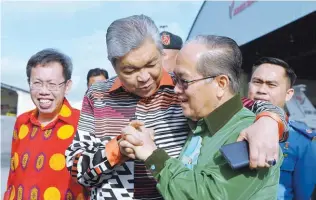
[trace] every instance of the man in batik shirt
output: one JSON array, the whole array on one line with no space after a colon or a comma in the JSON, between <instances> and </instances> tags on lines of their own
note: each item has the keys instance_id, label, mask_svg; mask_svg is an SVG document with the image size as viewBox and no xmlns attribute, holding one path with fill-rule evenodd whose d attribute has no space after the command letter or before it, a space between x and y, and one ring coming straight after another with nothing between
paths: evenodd
<instances>
[{"instance_id":1,"label":"man in batik shirt","mask_svg":"<svg viewBox=\"0 0 316 200\"><path fill-rule=\"evenodd\" d=\"M82 186L72 179L67 169L64 154L65 150L69 145L73 139L77 127L80 111L71 107L65 96L71 88L72 63L69 57L53 49L46 49L37 53L31 57L27 64L27 76L30 87L31 97L36 107L34 110L21 114L16 121L13 133L13 138L11 150L11 165L8 180L8 185L4 199L33 200L47 200L74 199L81 200L86 199L83 190Z\"/></svg>"}]
</instances>

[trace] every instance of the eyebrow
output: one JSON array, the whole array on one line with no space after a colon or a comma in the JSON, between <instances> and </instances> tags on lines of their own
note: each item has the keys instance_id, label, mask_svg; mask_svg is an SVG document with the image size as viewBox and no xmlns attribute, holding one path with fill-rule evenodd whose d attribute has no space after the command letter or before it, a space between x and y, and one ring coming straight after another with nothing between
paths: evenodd
<instances>
[{"instance_id":1,"label":"eyebrow","mask_svg":"<svg viewBox=\"0 0 316 200\"><path fill-rule=\"evenodd\" d=\"M149 60L144 66L146 66L153 63L154 62L156 62L158 58L159 57L155 56Z\"/></svg>"},{"instance_id":2,"label":"eyebrow","mask_svg":"<svg viewBox=\"0 0 316 200\"><path fill-rule=\"evenodd\" d=\"M268 80L266 81L260 78L255 77L251 79L254 80L258 80L265 83L269 83L278 84L278 82L276 81L270 81Z\"/></svg>"},{"instance_id":3,"label":"eyebrow","mask_svg":"<svg viewBox=\"0 0 316 200\"><path fill-rule=\"evenodd\" d=\"M50 83L54 82L52 83L58 82L58 80L51 79L44 81L40 79L36 78L32 81L38 81L43 82Z\"/></svg>"},{"instance_id":4,"label":"eyebrow","mask_svg":"<svg viewBox=\"0 0 316 200\"><path fill-rule=\"evenodd\" d=\"M278 84L278 82L276 81L266 81L266 83Z\"/></svg>"},{"instance_id":5,"label":"eyebrow","mask_svg":"<svg viewBox=\"0 0 316 200\"><path fill-rule=\"evenodd\" d=\"M125 70L127 68L137 69L141 67L138 67L130 63L126 63L126 65L122 66L123 70ZM155 57L154 57L151 59L144 65L142 66L146 66L153 63L154 62L156 62L158 58L157 57L156 55Z\"/></svg>"},{"instance_id":6,"label":"eyebrow","mask_svg":"<svg viewBox=\"0 0 316 200\"><path fill-rule=\"evenodd\" d=\"M130 65L125 65L127 66L123 66L123 70L130 69L134 69L132 70L137 69L137 67Z\"/></svg>"}]
</instances>

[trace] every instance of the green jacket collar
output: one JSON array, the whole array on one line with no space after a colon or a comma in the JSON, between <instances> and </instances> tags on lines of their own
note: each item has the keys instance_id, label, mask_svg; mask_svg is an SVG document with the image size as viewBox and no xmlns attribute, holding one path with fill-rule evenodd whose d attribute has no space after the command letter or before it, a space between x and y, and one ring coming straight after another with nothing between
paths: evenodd
<instances>
[{"instance_id":1,"label":"green jacket collar","mask_svg":"<svg viewBox=\"0 0 316 200\"><path fill-rule=\"evenodd\" d=\"M208 130L207 132L211 135L213 135L225 125L243 106L241 100L240 95L235 95L230 99L222 105L214 110L214 111L207 116L201 119L197 122L193 122L192 120L189 120L189 125L193 133L198 133L201 131L196 131L196 129L202 129L207 128Z\"/></svg>"}]
</instances>

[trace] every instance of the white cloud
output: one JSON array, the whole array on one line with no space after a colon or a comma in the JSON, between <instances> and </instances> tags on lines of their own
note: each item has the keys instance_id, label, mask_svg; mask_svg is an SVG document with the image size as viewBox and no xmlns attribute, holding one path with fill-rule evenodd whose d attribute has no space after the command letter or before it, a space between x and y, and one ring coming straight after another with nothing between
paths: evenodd
<instances>
[{"instance_id":1,"label":"white cloud","mask_svg":"<svg viewBox=\"0 0 316 200\"><path fill-rule=\"evenodd\" d=\"M70 97L76 101L82 99L83 96L87 87L86 84L86 76L89 70L93 68L102 68L108 71L110 77L116 75L114 70L107 58L107 53L105 35L105 31L99 30L92 33L91 35L75 38L71 40L67 41L67 45L69 45L70 49L69 54L72 57L74 69L72 78L73 82L72 90L70 93Z\"/></svg>"},{"instance_id":2,"label":"white cloud","mask_svg":"<svg viewBox=\"0 0 316 200\"><path fill-rule=\"evenodd\" d=\"M106 69L109 72L110 76L114 76L115 72L113 68L107 58L106 40L105 35L105 31L100 31L95 31L95 32L88 36L81 37L70 40L70 45L74 51L71 53L74 63L74 67L75 71L80 68L80 72L84 71L88 72L89 69L98 67ZM81 67L77 67L78 64Z\"/></svg>"},{"instance_id":3,"label":"white cloud","mask_svg":"<svg viewBox=\"0 0 316 200\"><path fill-rule=\"evenodd\" d=\"M116 75L114 70L107 58L107 54L105 38L105 31L96 31L90 35L76 38L71 40L63 41L58 42L66 44L68 50L67 54L71 56L73 63L73 72L72 79L73 83L71 92L69 94L69 98L74 101L81 100L85 92L86 88L86 76L89 70L96 67L103 68L107 70L110 76ZM1 81L10 85L25 89L28 89L26 74L26 66L27 60L12 56L1 57Z\"/></svg>"},{"instance_id":4,"label":"white cloud","mask_svg":"<svg viewBox=\"0 0 316 200\"><path fill-rule=\"evenodd\" d=\"M13 57L2 57L1 60L1 82L18 87L24 89L28 90L28 87L26 75L26 63L27 61L17 58Z\"/></svg>"},{"instance_id":5,"label":"white cloud","mask_svg":"<svg viewBox=\"0 0 316 200\"><path fill-rule=\"evenodd\" d=\"M114 76L115 72L107 58L105 34L107 25L104 30L91 31L90 35L74 38L70 40L62 39L53 42L55 46L60 47L61 50L71 56L74 64L73 78L73 88L69 95L70 100L75 101L81 100L86 90L86 76L89 69L99 67L107 70L110 76ZM141 1L143 2L129 2L127 3L117 2L117 13L108 18L116 17L115 19L141 13L148 15L155 21L157 26L162 25L168 25L167 30L178 35L185 41L187 34L187 27L182 27L177 21L181 22L182 16L179 19L179 15L188 15L192 13L197 4L201 4L201 1L191 2L187 2L184 6L183 2L169 2L165 1L161 2ZM114 2L96 1L19 1L7 1L1 3L4 16L20 16L16 13L26 13L33 16L40 17L44 14L54 16L54 18L62 18L66 19L70 16L79 11L85 10L89 14L91 14L88 9L102 5L108 8L114 6L107 6ZM12 54L14 56L2 58L1 62L2 80L9 84L27 89L25 67L27 60L18 57ZM187 10L188 4L192 5L192 9L186 13L182 13L182 10ZM7 37L1 37L2 41Z\"/></svg>"}]
</instances>

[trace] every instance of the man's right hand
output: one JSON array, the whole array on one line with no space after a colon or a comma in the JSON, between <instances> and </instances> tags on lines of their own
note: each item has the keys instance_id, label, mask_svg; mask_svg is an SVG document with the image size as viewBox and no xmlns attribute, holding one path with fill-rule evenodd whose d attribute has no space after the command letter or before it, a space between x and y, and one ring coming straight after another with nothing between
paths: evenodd
<instances>
[{"instance_id":1,"label":"man's right hand","mask_svg":"<svg viewBox=\"0 0 316 200\"><path fill-rule=\"evenodd\" d=\"M122 129L122 135L123 135L122 139L119 143L121 153L129 158L134 159L138 158L142 160L143 159L148 157L147 153L148 154L150 155L151 150L155 150L157 148L155 144L154 143L154 130L152 129L145 128L143 123L138 121L133 121L130 125Z\"/></svg>"},{"instance_id":2,"label":"man's right hand","mask_svg":"<svg viewBox=\"0 0 316 200\"><path fill-rule=\"evenodd\" d=\"M137 158L135 157L134 146L140 146L143 144L142 140L138 137L136 136L140 133L135 129L139 129L142 126L144 126L144 123L140 121L134 120L136 121L132 121L129 125L122 129L122 138L119 142L119 144L120 152L124 155L132 159L133 159Z\"/></svg>"}]
</instances>

